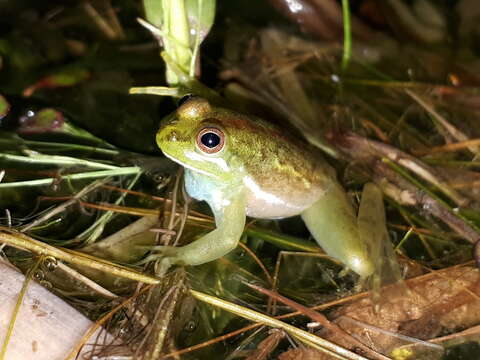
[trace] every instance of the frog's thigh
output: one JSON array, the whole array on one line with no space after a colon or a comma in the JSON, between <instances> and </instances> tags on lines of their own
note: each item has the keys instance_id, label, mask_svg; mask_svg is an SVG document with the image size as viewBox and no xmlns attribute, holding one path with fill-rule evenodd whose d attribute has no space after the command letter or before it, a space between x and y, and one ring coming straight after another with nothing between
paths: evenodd
<instances>
[{"instance_id":1,"label":"frog's thigh","mask_svg":"<svg viewBox=\"0 0 480 360\"><path fill-rule=\"evenodd\" d=\"M214 198L206 199L212 209L215 217L216 229L197 240L186 246L179 248L177 257L180 262L189 265L198 265L220 258L235 249L242 234L244 229L246 218L245 198L243 190L228 191L216 190Z\"/></svg>"},{"instance_id":2,"label":"frog's thigh","mask_svg":"<svg viewBox=\"0 0 480 360\"><path fill-rule=\"evenodd\" d=\"M335 181L323 196L309 208L304 211L301 215L307 227L312 235L327 254L339 260L361 276L366 277L372 274L374 268L365 243L360 239L357 227L357 223L353 208L342 187Z\"/></svg>"}]
</instances>

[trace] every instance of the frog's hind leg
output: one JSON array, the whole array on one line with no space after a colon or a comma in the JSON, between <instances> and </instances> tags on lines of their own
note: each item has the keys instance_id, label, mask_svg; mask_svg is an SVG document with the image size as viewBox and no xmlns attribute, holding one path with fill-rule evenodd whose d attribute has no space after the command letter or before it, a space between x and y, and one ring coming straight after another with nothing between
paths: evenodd
<instances>
[{"instance_id":1,"label":"frog's hind leg","mask_svg":"<svg viewBox=\"0 0 480 360\"><path fill-rule=\"evenodd\" d=\"M371 258L373 259L375 268L375 275L370 278L370 285L374 300L380 299L380 287L395 283L397 290L404 294L408 291L406 285L401 281L402 277L395 253L390 239L386 225L386 219L384 206L382 192L378 186L372 183L367 183L364 187L360 204L357 221L359 234L363 242L367 244Z\"/></svg>"},{"instance_id":2,"label":"frog's hind leg","mask_svg":"<svg viewBox=\"0 0 480 360\"><path fill-rule=\"evenodd\" d=\"M301 216L312 235L327 254L339 260L362 277L366 278L372 274L374 270L374 265L366 245L362 240L359 235L356 216L353 207L341 185L336 182L334 182L323 196L310 207L302 212Z\"/></svg>"}]
</instances>

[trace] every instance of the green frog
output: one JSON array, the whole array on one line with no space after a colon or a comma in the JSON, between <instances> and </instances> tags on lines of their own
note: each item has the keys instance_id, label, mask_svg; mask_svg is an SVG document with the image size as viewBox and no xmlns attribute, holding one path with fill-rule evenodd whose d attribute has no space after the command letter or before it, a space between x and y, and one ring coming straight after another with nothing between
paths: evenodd
<instances>
[{"instance_id":1,"label":"green frog","mask_svg":"<svg viewBox=\"0 0 480 360\"><path fill-rule=\"evenodd\" d=\"M243 232L247 216L262 219L278 219L300 215L312 235L327 254L339 260L363 278L370 276L374 271L374 263L365 243L359 235L355 212L345 192L337 180L333 169L318 152L290 137L275 126L257 118L214 105L204 98L191 96L183 100L176 111L164 119L156 136L157 144L165 155L185 168L185 185L187 193L195 199L207 202L214 214L216 229L190 244L180 247L160 246L160 254L169 267L173 264L198 265L220 258L235 248Z\"/></svg>"}]
</instances>

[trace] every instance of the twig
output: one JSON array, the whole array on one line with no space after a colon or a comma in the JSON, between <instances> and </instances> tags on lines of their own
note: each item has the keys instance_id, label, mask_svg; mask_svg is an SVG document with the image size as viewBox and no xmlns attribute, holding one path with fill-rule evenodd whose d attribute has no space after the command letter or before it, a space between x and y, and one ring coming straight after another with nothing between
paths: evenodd
<instances>
[{"instance_id":1,"label":"twig","mask_svg":"<svg viewBox=\"0 0 480 360\"><path fill-rule=\"evenodd\" d=\"M38 255L52 256L57 259L70 263L102 271L124 278L149 284L158 284L161 280L154 277L143 274L123 266L118 265L103 259L98 258L82 253L67 249L52 246L29 237L23 234L4 227L0 227L0 243L5 243L10 246L23 250L30 251Z\"/></svg>"},{"instance_id":2,"label":"twig","mask_svg":"<svg viewBox=\"0 0 480 360\"><path fill-rule=\"evenodd\" d=\"M286 331L301 341L336 358L354 360L367 360L366 358L341 347L317 336L271 317L258 312L223 300L207 294L192 290L190 290L190 294L199 300L233 313L249 320L259 322L272 327L282 329Z\"/></svg>"},{"instance_id":3,"label":"twig","mask_svg":"<svg viewBox=\"0 0 480 360\"><path fill-rule=\"evenodd\" d=\"M88 1L82 2L82 6L87 14L93 21L93 22L97 27L107 38L112 40L116 40L119 36L109 23L108 23Z\"/></svg>"},{"instance_id":4,"label":"twig","mask_svg":"<svg viewBox=\"0 0 480 360\"><path fill-rule=\"evenodd\" d=\"M117 295L105 288L101 286L96 282L85 276L68 266L60 262L57 267L63 271L63 272L67 274L72 278L82 283L91 290L104 297L109 299L113 299L118 297Z\"/></svg>"},{"instance_id":5,"label":"twig","mask_svg":"<svg viewBox=\"0 0 480 360\"><path fill-rule=\"evenodd\" d=\"M465 150L465 148L469 148L473 147L480 146L480 139L470 139L472 140L467 140L454 143L447 144L442 146L438 146L427 149L421 150L413 150L413 153L419 156L429 155L434 154L448 152L453 152L461 150Z\"/></svg>"},{"instance_id":6,"label":"twig","mask_svg":"<svg viewBox=\"0 0 480 360\"><path fill-rule=\"evenodd\" d=\"M414 92L406 88L405 92L410 96L428 112L432 117L434 119L443 126L444 129L447 130L450 135L458 141L465 141L469 140L467 136L462 132L454 126L448 122L445 118L436 111L433 106L424 99ZM471 145L468 149L474 154L478 154L478 148Z\"/></svg>"}]
</instances>

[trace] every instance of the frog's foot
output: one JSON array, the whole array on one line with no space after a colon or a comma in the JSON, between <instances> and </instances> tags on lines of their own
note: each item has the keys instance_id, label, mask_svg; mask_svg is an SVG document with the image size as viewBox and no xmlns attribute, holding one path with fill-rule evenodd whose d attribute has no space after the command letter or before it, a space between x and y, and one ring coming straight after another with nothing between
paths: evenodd
<instances>
[{"instance_id":1,"label":"frog's foot","mask_svg":"<svg viewBox=\"0 0 480 360\"><path fill-rule=\"evenodd\" d=\"M157 275L161 276L165 274L168 270L168 269L174 265L183 265L186 263L182 257L182 247L164 246L156 246L151 248L152 253L142 260L136 264L143 264L154 261L158 261L157 270Z\"/></svg>"},{"instance_id":2,"label":"frog's foot","mask_svg":"<svg viewBox=\"0 0 480 360\"><path fill-rule=\"evenodd\" d=\"M368 291L371 290L372 287L372 283L371 279L377 275L374 274L367 277L364 277L360 276L354 287L354 291L355 293L359 293L364 291Z\"/></svg>"},{"instance_id":3,"label":"frog's foot","mask_svg":"<svg viewBox=\"0 0 480 360\"><path fill-rule=\"evenodd\" d=\"M210 204L214 212L216 225L216 229L187 245L178 247L166 246L156 246L151 248L152 254L142 261L143 263L154 260L162 259L158 262L163 273L173 265L200 265L217 259L225 255L231 251L236 247L244 229L245 223L245 197L243 191L235 191L232 193L219 194L219 198L225 199L219 204L212 200Z\"/></svg>"},{"instance_id":4,"label":"frog's foot","mask_svg":"<svg viewBox=\"0 0 480 360\"><path fill-rule=\"evenodd\" d=\"M351 203L340 184L334 182L323 196L308 208L302 212L301 216L310 232L315 239L327 254L339 260L346 266L362 277L369 277L374 271L373 259L369 253L364 240L359 237L359 233L357 225L357 220Z\"/></svg>"},{"instance_id":5,"label":"frog's foot","mask_svg":"<svg viewBox=\"0 0 480 360\"><path fill-rule=\"evenodd\" d=\"M182 249L181 247L156 245L158 246L152 246L151 250L153 254L149 256L155 256L156 258L163 257L175 258L179 257L180 250Z\"/></svg>"}]
</instances>

